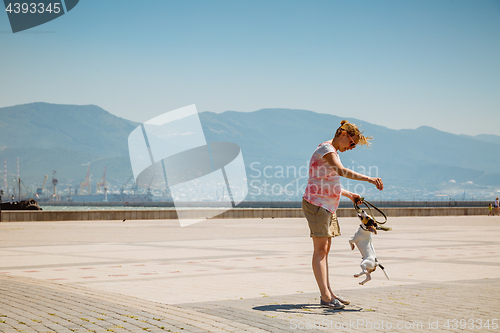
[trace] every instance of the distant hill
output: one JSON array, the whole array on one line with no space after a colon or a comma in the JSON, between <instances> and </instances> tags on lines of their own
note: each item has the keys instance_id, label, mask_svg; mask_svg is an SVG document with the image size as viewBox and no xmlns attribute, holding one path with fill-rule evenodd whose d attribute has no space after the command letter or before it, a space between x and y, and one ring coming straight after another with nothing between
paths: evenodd
<instances>
[{"instance_id":1,"label":"distant hill","mask_svg":"<svg viewBox=\"0 0 500 333\"><path fill-rule=\"evenodd\" d=\"M400 193L394 195L407 196L405 189L416 191L434 191L446 188L449 181L454 180L456 184L471 182L482 186L500 185L500 155L491 153L500 149L500 145L489 142L479 142L477 138L470 138L440 131L426 126L411 130L394 130L353 118L347 118L351 122L357 124L365 134L374 138L370 148L362 147L340 154L343 165L356 171L382 177L388 190L380 193ZM252 169L275 166L267 170L279 171L279 166L286 168L290 166L307 166L307 161L318 144L331 139L342 118L333 115L316 113L305 110L279 109L265 109L254 112L246 113L230 111L219 114L208 112L200 114L208 141L230 141L240 144L248 167L252 161L259 161L248 171L249 175L260 175ZM282 179L282 186L294 180L292 176ZM379 195L378 191L371 191L371 186L366 186L372 195ZM352 190L357 182L350 181ZM280 180L275 177L271 180L276 183Z\"/></svg>"},{"instance_id":2,"label":"distant hill","mask_svg":"<svg viewBox=\"0 0 500 333\"><path fill-rule=\"evenodd\" d=\"M8 148L20 148L29 147L45 149L61 148L99 156L124 156L128 154L127 141L122 140L138 125L134 122L117 117L95 105L78 106L74 105L63 105L43 103L32 103L29 104L0 108L0 146Z\"/></svg>"},{"instance_id":3,"label":"distant hill","mask_svg":"<svg viewBox=\"0 0 500 333\"><path fill-rule=\"evenodd\" d=\"M0 164L6 157L8 163L9 183L15 171L16 157L20 158L20 170L23 181L40 187L45 174L49 175L56 169L61 191L68 186L76 187L85 177L88 163L90 163L93 183L101 178L104 167L107 166L107 181L116 188L127 181L132 173L128 156L127 137L138 124L115 116L93 104L85 106L34 103L0 108ZM500 137L493 135L481 135L474 137L447 133L426 126L411 130L394 130L357 119L348 118L363 130L365 134L374 138L370 148L361 147L340 155L344 165L359 172L382 177L387 189L380 193L369 184L344 180L344 185L352 190L361 191L360 184L365 185L366 195L371 197L382 195L386 198L419 198L435 191L459 194L464 192L464 184L489 191L493 185L500 189L500 154L491 153L500 151ZM237 143L242 150L252 195L248 199L278 200L291 199L283 191L286 187L295 199L299 199L307 178L308 160L318 144L331 139L342 118L333 115L321 114L306 110L284 109L264 109L253 112L242 112L230 111L218 114L211 112L200 112L200 119L208 142L227 141ZM268 195L263 193L266 185Z\"/></svg>"},{"instance_id":4,"label":"distant hill","mask_svg":"<svg viewBox=\"0 0 500 333\"><path fill-rule=\"evenodd\" d=\"M91 164L94 182L102 177L104 166L107 166L107 173L110 180L115 179L117 184L128 178L131 172L128 154L127 138L129 134L138 124L115 116L95 105L87 105L83 106L40 103L29 104L0 108L0 163L7 159L9 179L14 178L16 174L16 159L19 158L22 183L27 184L31 183L41 186L45 174L51 177L53 169L57 171L61 190L69 185L76 186L86 177L87 164ZM0 186L4 187L2 180Z\"/></svg>"},{"instance_id":5,"label":"distant hill","mask_svg":"<svg viewBox=\"0 0 500 333\"><path fill-rule=\"evenodd\" d=\"M342 118L336 116L303 110L275 109L265 109L254 112L246 113L230 111L219 114L207 112L200 114L207 138L211 141L227 140L232 139L252 155L257 154L262 155L262 151L266 146L271 159L274 155L279 160L307 158L319 143L331 139ZM500 144L484 141L479 145L476 138L469 138L437 130L431 127L423 126L413 130L394 130L352 118L346 118L351 122L355 123L369 136L375 137L370 148L364 147L342 154L340 158L346 157L355 159L357 163L376 165L396 164L401 165L438 165L475 170L485 172L499 172L500 158L490 152L500 148ZM496 136L488 136L493 141Z\"/></svg>"}]
</instances>

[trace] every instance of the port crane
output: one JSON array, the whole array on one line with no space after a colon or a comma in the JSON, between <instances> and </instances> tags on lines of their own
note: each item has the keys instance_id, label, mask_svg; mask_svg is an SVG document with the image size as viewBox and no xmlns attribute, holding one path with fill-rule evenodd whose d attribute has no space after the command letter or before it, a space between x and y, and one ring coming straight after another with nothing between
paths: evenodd
<instances>
[{"instance_id":1,"label":"port crane","mask_svg":"<svg viewBox=\"0 0 500 333\"><path fill-rule=\"evenodd\" d=\"M80 183L80 192L82 195L84 189L86 188L87 190L86 194L89 195L91 194L91 181L90 183L91 178L90 171L90 162L87 169L87 174L85 179L84 181Z\"/></svg>"},{"instance_id":2,"label":"port crane","mask_svg":"<svg viewBox=\"0 0 500 333\"><path fill-rule=\"evenodd\" d=\"M101 181L96 183L96 194L99 194L101 192L101 188L104 188L103 194L104 193L106 192L106 169L107 167L105 165L103 174L102 179Z\"/></svg>"},{"instance_id":3,"label":"port crane","mask_svg":"<svg viewBox=\"0 0 500 333\"><path fill-rule=\"evenodd\" d=\"M56 170L53 170L52 180L53 188L53 193L52 200L55 201L60 201L60 198L58 194L57 196L57 184L58 182Z\"/></svg>"},{"instance_id":4,"label":"port crane","mask_svg":"<svg viewBox=\"0 0 500 333\"><path fill-rule=\"evenodd\" d=\"M38 195L36 196L43 196L43 192L44 190L45 184L48 178L47 173L44 178L43 184L41 188L37 188L36 194Z\"/></svg>"}]
</instances>

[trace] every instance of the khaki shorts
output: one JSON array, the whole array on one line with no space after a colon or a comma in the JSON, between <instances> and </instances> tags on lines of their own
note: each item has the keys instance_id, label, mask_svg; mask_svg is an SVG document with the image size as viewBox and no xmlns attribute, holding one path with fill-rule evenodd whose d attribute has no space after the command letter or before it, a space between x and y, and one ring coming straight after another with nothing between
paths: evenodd
<instances>
[{"instance_id":1,"label":"khaki shorts","mask_svg":"<svg viewBox=\"0 0 500 333\"><path fill-rule=\"evenodd\" d=\"M331 212L324 208L314 205L303 199L302 202L302 209L307 220L309 225L310 231L310 237L336 237L341 235L339 225L336 214Z\"/></svg>"}]
</instances>

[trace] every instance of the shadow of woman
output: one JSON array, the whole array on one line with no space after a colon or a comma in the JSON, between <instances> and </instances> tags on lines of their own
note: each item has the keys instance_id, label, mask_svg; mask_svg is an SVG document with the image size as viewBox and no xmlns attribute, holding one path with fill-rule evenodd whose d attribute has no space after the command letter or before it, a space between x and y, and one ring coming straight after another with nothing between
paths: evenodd
<instances>
[{"instance_id":1,"label":"shadow of woman","mask_svg":"<svg viewBox=\"0 0 500 333\"><path fill-rule=\"evenodd\" d=\"M360 312L364 309L356 306L352 306L340 310L336 310L322 307L320 305L312 304L287 304L273 304L258 306L252 308L253 310L271 312L294 313L298 313L305 314L303 313L313 312L323 314L328 314L340 312Z\"/></svg>"}]
</instances>

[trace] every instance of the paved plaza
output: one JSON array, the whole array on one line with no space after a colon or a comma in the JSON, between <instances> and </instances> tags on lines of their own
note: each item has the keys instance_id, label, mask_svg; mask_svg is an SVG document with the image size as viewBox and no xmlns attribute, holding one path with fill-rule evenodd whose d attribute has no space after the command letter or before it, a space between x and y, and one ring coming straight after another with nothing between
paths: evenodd
<instances>
[{"instance_id":1,"label":"paved plaza","mask_svg":"<svg viewBox=\"0 0 500 333\"><path fill-rule=\"evenodd\" d=\"M374 247L391 280L387 280L380 269L372 273L372 280L363 286L352 275L360 271L360 255L357 249L351 251L348 242L360 223L356 218L340 218L342 236L333 239L329 262L332 288L352 302L344 310L335 311L319 307L319 294L311 268L312 243L305 219L214 219L181 228L177 220L48 222L0 223L0 332L313 332L444 332L500 332L500 218L484 216L444 217L389 217L390 232L381 232L372 238Z\"/></svg>"}]
</instances>

